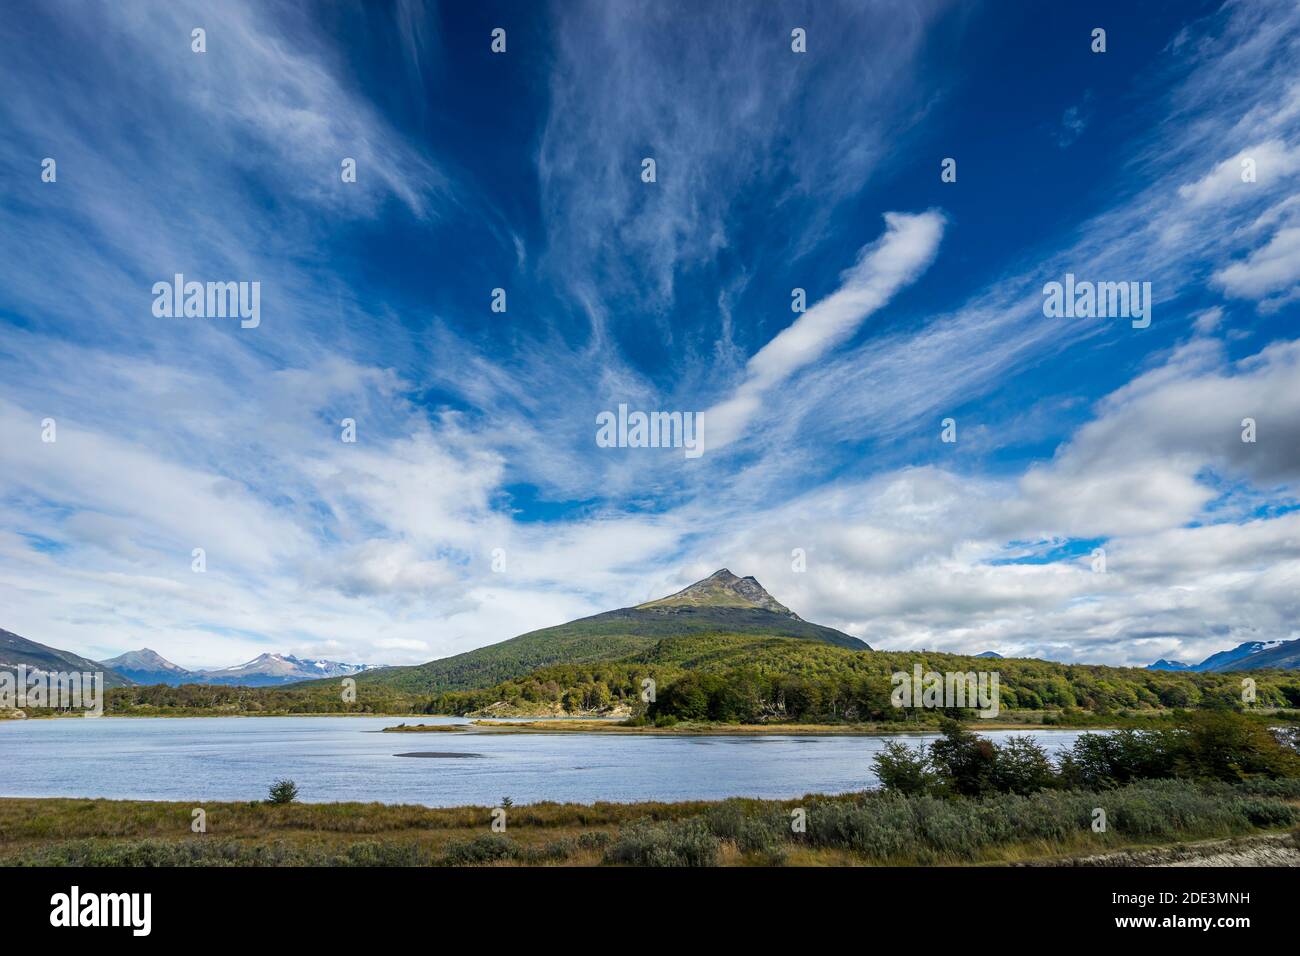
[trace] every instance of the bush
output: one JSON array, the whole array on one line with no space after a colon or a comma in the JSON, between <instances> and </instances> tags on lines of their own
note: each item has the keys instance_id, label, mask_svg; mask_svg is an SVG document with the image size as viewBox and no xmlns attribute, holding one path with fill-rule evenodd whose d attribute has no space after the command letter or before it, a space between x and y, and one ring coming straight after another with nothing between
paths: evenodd
<instances>
[{"instance_id":1,"label":"bush","mask_svg":"<svg viewBox=\"0 0 1300 956\"><path fill-rule=\"evenodd\" d=\"M612 839L611 834L605 831L591 831L580 834L577 839L579 847L583 849L603 849Z\"/></svg>"},{"instance_id":2,"label":"bush","mask_svg":"<svg viewBox=\"0 0 1300 956\"><path fill-rule=\"evenodd\" d=\"M1011 738L995 748L995 756L992 781L995 790L1025 795L1056 786L1058 782L1057 772L1046 752L1033 737Z\"/></svg>"},{"instance_id":3,"label":"bush","mask_svg":"<svg viewBox=\"0 0 1300 956\"><path fill-rule=\"evenodd\" d=\"M298 788L292 780L286 779L279 779L269 787L269 802L273 804L286 804L291 803L298 797Z\"/></svg>"},{"instance_id":4,"label":"bush","mask_svg":"<svg viewBox=\"0 0 1300 956\"><path fill-rule=\"evenodd\" d=\"M604 862L656 867L709 866L717 865L719 842L701 819L693 818L660 824L637 822L623 829L615 843L606 852Z\"/></svg>"},{"instance_id":5,"label":"bush","mask_svg":"<svg viewBox=\"0 0 1300 956\"><path fill-rule=\"evenodd\" d=\"M976 796L995 791L994 770L997 752L994 744L964 728L958 721L946 718L941 721L941 738L930 745L930 759L938 774L941 784L950 792L963 796Z\"/></svg>"},{"instance_id":6,"label":"bush","mask_svg":"<svg viewBox=\"0 0 1300 956\"><path fill-rule=\"evenodd\" d=\"M937 786L936 774L923 745L918 745L914 751L900 741L890 741L884 744L884 749L873 758L873 769L884 789L906 795L919 795L932 792Z\"/></svg>"},{"instance_id":7,"label":"bush","mask_svg":"<svg viewBox=\"0 0 1300 956\"><path fill-rule=\"evenodd\" d=\"M784 854L783 843L793 835L790 825L790 817L781 810L747 813L739 802L728 801L708 811L704 819L706 825L717 838L731 842L743 853L760 855L768 860Z\"/></svg>"},{"instance_id":8,"label":"bush","mask_svg":"<svg viewBox=\"0 0 1300 956\"><path fill-rule=\"evenodd\" d=\"M488 863L519 857L521 849L515 841L502 834L485 834L468 841L451 841L445 847L440 862L444 865L455 866Z\"/></svg>"}]
</instances>

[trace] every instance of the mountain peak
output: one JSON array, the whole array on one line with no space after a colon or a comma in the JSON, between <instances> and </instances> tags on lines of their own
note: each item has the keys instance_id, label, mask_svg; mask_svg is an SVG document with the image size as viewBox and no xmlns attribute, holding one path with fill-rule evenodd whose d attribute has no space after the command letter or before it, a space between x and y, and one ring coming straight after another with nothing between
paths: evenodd
<instances>
[{"instance_id":1,"label":"mountain peak","mask_svg":"<svg viewBox=\"0 0 1300 956\"><path fill-rule=\"evenodd\" d=\"M680 607L726 607L759 608L798 620L798 616L777 601L751 576L740 578L725 567L705 578L672 595L639 605L638 609L658 609L667 610Z\"/></svg>"},{"instance_id":2,"label":"mountain peak","mask_svg":"<svg viewBox=\"0 0 1300 956\"><path fill-rule=\"evenodd\" d=\"M134 651L129 651L114 658L100 662L113 669L124 672L129 671L164 671L182 674L189 673L184 669L167 660L154 650L145 647Z\"/></svg>"}]
</instances>

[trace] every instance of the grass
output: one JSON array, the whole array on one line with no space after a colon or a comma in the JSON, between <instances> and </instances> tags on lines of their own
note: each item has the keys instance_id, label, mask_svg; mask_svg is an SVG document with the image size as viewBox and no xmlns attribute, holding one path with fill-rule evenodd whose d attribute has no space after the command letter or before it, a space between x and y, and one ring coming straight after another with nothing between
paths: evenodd
<instances>
[{"instance_id":1,"label":"grass","mask_svg":"<svg viewBox=\"0 0 1300 956\"><path fill-rule=\"evenodd\" d=\"M957 865L1019 862L1284 830L1300 824L1300 780L1228 784L1153 781L1102 792L1052 791L1032 795L950 800L868 793L778 801L735 799L720 802L559 804L541 803L511 807L505 833L491 833L492 807L433 808L360 803L272 805L264 802L204 804L208 833L191 832L193 804L170 802L0 798L0 865L172 866L383 865L394 866L483 865ZM1097 807L1106 810L1107 832L1091 829ZM801 833L792 825L797 809L804 815Z\"/></svg>"}]
</instances>

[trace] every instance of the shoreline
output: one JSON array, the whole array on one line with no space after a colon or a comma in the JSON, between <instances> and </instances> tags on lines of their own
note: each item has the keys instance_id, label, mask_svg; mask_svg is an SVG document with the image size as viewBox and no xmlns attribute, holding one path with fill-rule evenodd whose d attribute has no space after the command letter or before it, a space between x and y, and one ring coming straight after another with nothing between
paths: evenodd
<instances>
[{"instance_id":1,"label":"shoreline","mask_svg":"<svg viewBox=\"0 0 1300 956\"><path fill-rule=\"evenodd\" d=\"M53 714L0 720L0 726L25 724L30 721L171 719L248 718L363 718L393 720L408 719L452 718L466 721L458 724L398 724L373 732L394 733L430 733L447 732L496 734L678 736L694 737L779 736L853 736L874 737L915 736L939 733L939 726L900 726L882 723L850 724L756 724L682 723L668 727L623 725L622 718L577 717L461 718L456 715L346 713L243 713L170 714L105 714L99 717L88 718L81 714ZM1111 722L1091 724L1045 724L1040 722L988 721L971 721L969 726L975 731L1096 731L1120 729L1122 725Z\"/></svg>"},{"instance_id":2,"label":"shoreline","mask_svg":"<svg viewBox=\"0 0 1300 956\"><path fill-rule=\"evenodd\" d=\"M728 724L679 724L671 727L639 726L625 726L615 721L579 720L570 721L526 720L490 723L475 719L473 726L478 732L520 734L580 735L701 736L861 736L868 737L939 734L939 727L892 727L880 724L841 725L797 724L732 725ZM999 722L972 724L972 729L993 730L1022 730L1031 731L1116 729L1113 725L1081 728ZM422 732L408 727L405 732Z\"/></svg>"}]
</instances>

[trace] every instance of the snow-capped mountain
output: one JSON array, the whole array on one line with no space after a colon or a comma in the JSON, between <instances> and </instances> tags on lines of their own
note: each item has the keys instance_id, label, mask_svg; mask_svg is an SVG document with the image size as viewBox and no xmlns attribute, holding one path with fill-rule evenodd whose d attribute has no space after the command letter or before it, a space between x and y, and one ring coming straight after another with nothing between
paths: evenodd
<instances>
[{"instance_id":1,"label":"snow-capped mountain","mask_svg":"<svg viewBox=\"0 0 1300 956\"><path fill-rule=\"evenodd\" d=\"M204 671L199 675L202 683L253 686L262 686L291 683L311 679L348 676L373 669L374 665L352 664L320 659L303 660L291 655L265 653L250 661L233 667Z\"/></svg>"},{"instance_id":2,"label":"snow-capped mountain","mask_svg":"<svg viewBox=\"0 0 1300 956\"><path fill-rule=\"evenodd\" d=\"M232 667L189 670L172 663L148 648L125 653L100 664L132 682L143 685L217 684L222 685L264 686L284 684L311 679L347 676L374 669L380 665L352 664L322 659L302 659L286 654L263 654L252 660Z\"/></svg>"},{"instance_id":3,"label":"snow-capped mountain","mask_svg":"<svg viewBox=\"0 0 1300 956\"><path fill-rule=\"evenodd\" d=\"M1202 672L1215 672L1262 669L1267 668L1300 669L1300 640L1275 641L1254 641L1243 643L1234 648L1211 655L1198 664L1191 665L1176 661L1161 660L1147 667L1152 670L1184 670Z\"/></svg>"}]
</instances>

